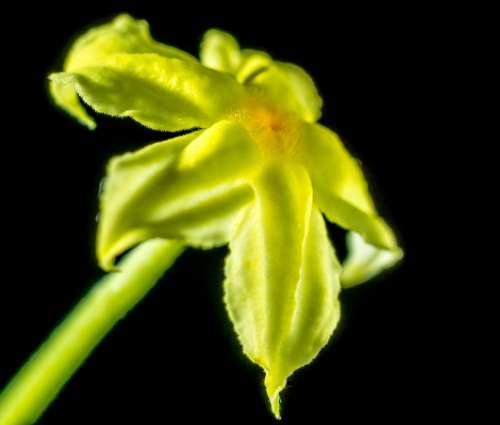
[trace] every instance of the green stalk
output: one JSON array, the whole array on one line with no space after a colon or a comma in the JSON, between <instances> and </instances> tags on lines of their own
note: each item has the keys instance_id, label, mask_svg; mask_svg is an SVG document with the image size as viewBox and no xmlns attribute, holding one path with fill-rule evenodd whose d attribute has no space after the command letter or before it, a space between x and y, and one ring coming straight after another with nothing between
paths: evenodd
<instances>
[{"instance_id":1,"label":"green stalk","mask_svg":"<svg viewBox=\"0 0 500 425\"><path fill-rule=\"evenodd\" d=\"M0 425L25 425L34 423L44 411L69 379L81 365L92 351L118 321L124 317L153 287L166 270L170 267L183 250L183 246L176 242L160 240L152 240L142 244L128 255L119 265L120 271L105 275L53 332L47 340L20 370L0 396Z\"/></svg>"}]
</instances>

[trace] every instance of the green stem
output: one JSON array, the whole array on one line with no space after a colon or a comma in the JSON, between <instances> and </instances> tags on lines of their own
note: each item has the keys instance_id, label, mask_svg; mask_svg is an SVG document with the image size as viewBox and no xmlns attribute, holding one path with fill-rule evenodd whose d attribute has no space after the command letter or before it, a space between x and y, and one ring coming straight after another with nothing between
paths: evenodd
<instances>
[{"instance_id":1,"label":"green stem","mask_svg":"<svg viewBox=\"0 0 500 425\"><path fill-rule=\"evenodd\" d=\"M31 424L36 421L66 383L96 346L121 318L143 298L163 274L173 263L183 250L183 246L176 242L160 240L152 240L142 244L127 256L120 264L120 271L105 275L54 331L47 340L20 370L0 396L0 425L22 425Z\"/></svg>"}]
</instances>

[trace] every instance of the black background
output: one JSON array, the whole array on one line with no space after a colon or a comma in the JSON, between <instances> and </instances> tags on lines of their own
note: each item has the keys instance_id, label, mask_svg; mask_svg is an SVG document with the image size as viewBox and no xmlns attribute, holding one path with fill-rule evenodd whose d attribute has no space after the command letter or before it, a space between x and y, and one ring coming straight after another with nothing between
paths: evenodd
<instances>
[{"instance_id":1,"label":"black background","mask_svg":"<svg viewBox=\"0 0 500 425\"><path fill-rule=\"evenodd\" d=\"M445 203L449 177L444 173L437 178L441 152L450 152L447 139L438 130L440 95L440 62L455 45L435 32L444 22L430 10L375 8L345 11L302 4L271 11L268 6L240 3L224 7L168 4L164 2L91 6L87 3L18 10L9 15L9 55L3 66L3 101L9 111L2 114L3 234L3 276L0 295L0 388L99 276L94 254L98 188L108 157L167 137L130 121L97 116L98 129L89 132L53 106L46 92L46 74L59 69L68 43L81 31L124 11L149 21L154 38L196 54L203 31L215 26L235 34L243 46L264 49L276 58L300 64L313 76L325 101L322 122L338 132L354 155L361 158L380 212L392 224L407 254L400 267L365 285L342 293L343 319L332 340L315 361L292 376L283 397L283 424L355 423L359 420L406 422L412 419L445 418L466 409L450 395L459 392L462 377L445 349L455 338L443 293L455 284L442 269L445 235L440 233L439 204ZM188 250L149 296L104 340L40 420L42 424L103 423L184 423L193 419L240 423L274 423L263 390L261 370L244 358L222 305L223 262L226 248L209 251ZM332 226L331 232L341 253L343 233Z\"/></svg>"}]
</instances>

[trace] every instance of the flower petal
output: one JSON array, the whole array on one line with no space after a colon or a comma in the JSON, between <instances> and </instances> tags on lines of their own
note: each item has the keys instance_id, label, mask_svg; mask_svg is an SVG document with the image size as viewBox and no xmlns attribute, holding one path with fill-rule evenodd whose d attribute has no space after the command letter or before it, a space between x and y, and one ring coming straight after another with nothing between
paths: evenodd
<instances>
[{"instance_id":1,"label":"flower petal","mask_svg":"<svg viewBox=\"0 0 500 425\"><path fill-rule=\"evenodd\" d=\"M204 65L217 70L233 74L239 82L249 87L255 88L272 100L283 106L290 111L296 113L307 122L315 122L321 117L322 100L311 77L300 67L294 64L275 61L265 52L249 49L240 50L237 40L231 34L215 29L211 29L205 33L201 46L200 55L201 60Z\"/></svg>"},{"instance_id":2,"label":"flower petal","mask_svg":"<svg viewBox=\"0 0 500 425\"><path fill-rule=\"evenodd\" d=\"M303 162L306 166L313 182L316 203L325 214L329 220L344 228L354 231L365 240L362 244L357 236L349 236L348 243L350 254L342 275L342 286L349 287L364 282L383 269L392 265L402 258L402 251L399 247L391 229L377 213L368 191L367 184L358 162L349 154L336 134L319 124L310 125L306 124L304 128L304 149L301 154ZM369 249L366 244L371 245Z\"/></svg>"},{"instance_id":3,"label":"flower petal","mask_svg":"<svg viewBox=\"0 0 500 425\"><path fill-rule=\"evenodd\" d=\"M188 61L196 62L196 58L176 48L159 43L152 39L147 22L143 20L137 20L127 14L123 14L118 16L109 23L91 29L78 38L71 48L65 60L63 71L71 72L81 68L100 65L112 55L119 53L155 53L167 57L179 58ZM81 122L91 129L95 127L95 122L87 113L81 104L73 87L69 85L59 84L57 80L51 80L50 85L50 91L56 103Z\"/></svg>"},{"instance_id":4,"label":"flower petal","mask_svg":"<svg viewBox=\"0 0 500 425\"><path fill-rule=\"evenodd\" d=\"M97 111L114 116L129 116L144 125L157 130L177 131L190 128L209 126L228 113L244 90L231 76L213 71L198 64L174 58L168 58L155 54L114 54L97 66L80 68L72 72L52 74L51 79L59 85L68 85L77 91L84 101Z\"/></svg>"},{"instance_id":5,"label":"flower petal","mask_svg":"<svg viewBox=\"0 0 500 425\"><path fill-rule=\"evenodd\" d=\"M265 70L270 66L272 62L272 58L266 53L262 51L250 49L242 49L241 54L242 60L237 72L236 77L239 82L243 84L250 84L253 78Z\"/></svg>"},{"instance_id":6,"label":"flower petal","mask_svg":"<svg viewBox=\"0 0 500 425\"><path fill-rule=\"evenodd\" d=\"M110 162L102 196L97 246L99 262L104 269L112 268L115 257L139 242L156 237L181 240L191 245L209 247L227 243L240 209L252 199L252 191L244 180L252 171L259 159L258 149L241 125L227 121L222 121L204 131L200 131L151 145L137 152L119 156Z\"/></svg>"},{"instance_id":7,"label":"flower petal","mask_svg":"<svg viewBox=\"0 0 500 425\"><path fill-rule=\"evenodd\" d=\"M51 79L49 88L53 99L58 106L63 109L82 124L92 130L96 128L96 124L92 117L87 112L81 103L73 86L69 84L60 83L54 79Z\"/></svg>"},{"instance_id":8,"label":"flower petal","mask_svg":"<svg viewBox=\"0 0 500 425\"><path fill-rule=\"evenodd\" d=\"M217 29L210 29L204 34L200 48L200 60L203 65L218 71L230 73L234 75L238 69L242 59L240 49L237 41L231 34Z\"/></svg>"},{"instance_id":9,"label":"flower petal","mask_svg":"<svg viewBox=\"0 0 500 425\"><path fill-rule=\"evenodd\" d=\"M351 287L364 282L374 276L385 268L392 266L403 257L403 252L399 247L392 231L382 218L375 213L368 213L358 209L326 189L315 187L315 201L329 220L346 229L356 232L365 242L361 244L356 237L353 244L351 235L348 239L348 245L349 255L342 274L342 284L344 288Z\"/></svg>"},{"instance_id":10,"label":"flower petal","mask_svg":"<svg viewBox=\"0 0 500 425\"><path fill-rule=\"evenodd\" d=\"M379 249L376 247L367 243L360 235L354 232L348 232L347 236L348 256L344 263L341 278L343 287L351 287L364 282L393 266L403 258L403 251L397 247L390 250Z\"/></svg>"},{"instance_id":11,"label":"flower petal","mask_svg":"<svg viewBox=\"0 0 500 425\"><path fill-rule=\"evenodd\" d=\"M294 64L275 61L253 78L252 77L250 86L255 87L262 91L265 95L285 107L292 112L297 113L305 122L316 122L321 116L322 100L311 77L300 67Z\"/></svg>"},{"instance_id":12,"label":"flower petal","mask_svg":"<svg viewBox=\"0 0 500 425\"><path fill-rule=\"evenodd\" d=\"M303 144L302 159L311 176L314 186L323 188L348 202L360 210L371 213L375 211L373 202L369 194L366 181L357 160L351 156L344 146L337 134L320 124L304 124L303 129Z\"/></svg>"},{"instance_id":13,"label":"flower petal","mask_svg":"<svg viewBox=\"0 0 500 425\"><path fill-rule=\"evenodd\" d=\"M230 253L226 264L225 299L227 309L245 353L251 360L263 367L266 373L265 385L274 414L279 418L279 393L284 388L288 376L298 368L310 362L327 341L336 325L339 315L338 293L340 268L327 238L323 220L318 210L312 206L312 190L308 176L301 167L280 165L268 168L254 182L255 199L245 211L230 243Z\"/></svg>"},{"instance_id":14,"label":"flower petal","mask_svg":"<svg viewBox=\"0 0 500 425\"><path fill-rule=\"evenodd\" d=\"M238 82L245 84L260 72L269 66L272 62L272 58L266 53L261 51L250 49L241 49L236 39L229 33L216 29L209 29L204 36L200 48L200 58L203 65L216 70L229 73L235 76Z\"/></svg>"}]
</instances>

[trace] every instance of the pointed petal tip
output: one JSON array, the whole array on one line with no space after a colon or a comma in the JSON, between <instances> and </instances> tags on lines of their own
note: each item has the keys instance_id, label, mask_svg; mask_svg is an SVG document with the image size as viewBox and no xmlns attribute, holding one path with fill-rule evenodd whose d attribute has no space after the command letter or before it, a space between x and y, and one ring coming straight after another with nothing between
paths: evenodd
<instances>
[{"instance_id":1,"label":"pointed petal tip","mask_svg":"<svg viewBox=\"0 0 500 425\"><path fill-rule=\"evenodd\" d=\"M98 262L99 267L104 271L108 273L120 271L118 267L116 266L115 262L114 257L107 255L109 256L103 256L102 254L98 254L97 256Z\"/></svg>"},{"instance_id":2,"label":"pointed petal tip","mask_svg":"<svg viewBox=\"0 0 500 425\"><path fill-rule=\"evenodd\" d=\"M280 393L284 388L286 384L286 377L284 378L276 374L267 371L264 383L266 391L270 404L272 412L276 419L281 420L281 406Z\"/></svg>"},{"instance_id":3,"label":"pointed petal tip","mask_svg":"<svg viewBox=\"0 0 500 425\"><path fill-rule=\"evenodd\" d=\"M80 124L84 125L87 129L92 131L96 129L97 125L95 121L92 118L88 117L79 117L78 120Z\"/></svg>"},{"instance_id":4,"label":"pointed petal tip","mask_svg":"<svg viewBox=\"0 0 500 425\"><path fill-rule=\"evenodd\" d=\"M280 401L278 396L277 399L273 402L271 406L274 417L278 420L281 420L280 405Z\"/></svg>"},{"instance_id":5,"label":"pointed petal tip","mask_svg":"<svg viewBox=\"0 0 500 425\"><path fill-rule=\"evenodd\" d=\"M124 253L127 249L135 245L135 242L128 245L120 245L110 246L103 243L101 232L103 231L98 229L98 241L96 255L98 264L101 269L107 273L116 272L120 271L120 267L116 265L116 258L120 255Z\"/></svg>"},{"instance_id":6,"label":"pointed petal tip","mask_svg":"<svg viewBox=\"0 0 500 425\"><path fill-rule=\"evenodd\" d=\"M55 72L49 74L47 77L49 81L49 91L52 98L56 105L64 110L85 127L90 130L94 130L96 127L96 123L92 117L87 112L80 102L73 88L75 77L72 73L64 72Z\"/></svg>"},{"instance_id":7,"label":"pointed petal tip","mask_svg":"<svg viewBox=\"0 0 500 425\"><path fill-rule=\"evenodd\" d=\"M62 71L63 72L55 72L51 73L48 75L48 79L53 82L63 84L73 84L75 79L74 74L70 72L66 72Z\"/></svg>"}]
</instances>

